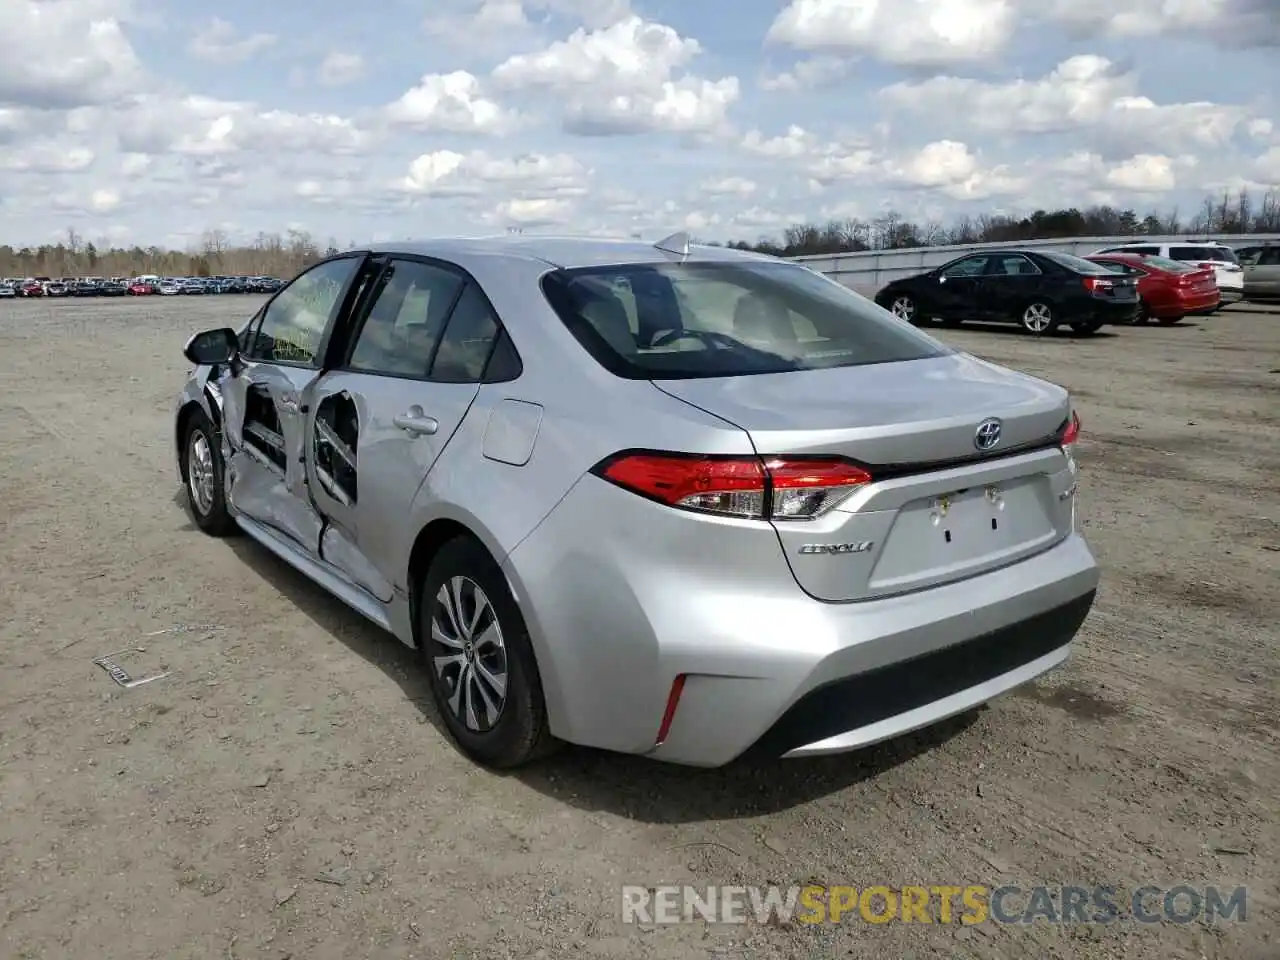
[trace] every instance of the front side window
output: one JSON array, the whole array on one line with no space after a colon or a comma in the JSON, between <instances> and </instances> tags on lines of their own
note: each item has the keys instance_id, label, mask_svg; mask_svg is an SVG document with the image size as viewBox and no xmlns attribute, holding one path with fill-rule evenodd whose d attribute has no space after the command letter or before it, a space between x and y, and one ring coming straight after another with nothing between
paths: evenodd
<instances>
[{"instance_id":1,"label":"front side window","mask_svg":"<svg viewBox=\"0 0 1280 960\"><path fill-rule=\"evenodd\" d=\"M251 359L311 366L317 365L317 354L325 331L353 275L362 262L360 257L349 257L321 263L299 276L276 296L266 307L259 327L248 354Z\"/></svg>"},{"instance_id":2,"label":"front side window","mask_svg":"<svg viewBox=\"0 0 1280 960\"><path fill-rule=\"evenodd\" d=\"M990 258L986 256L976 256L963 259L943 268L940 275L949 278L976 277L983 274Z\"/></svg>"},{"instance_id":3,"label":"front side window","mask_svg":"<svg viewBox=\"0 0 1280 960\"><path fill-rule=\"evenodd\" d=\"M951 350L840 284L796 264L765 262L719 262L715 263L647 264L557 270L543 277L543 292L566 326L597 361L617 375L635 379L670 379L734 376L907 361L945 355ZM623 296L626 291L644 291L644 295Z\"/></svg>"}]
</instances>

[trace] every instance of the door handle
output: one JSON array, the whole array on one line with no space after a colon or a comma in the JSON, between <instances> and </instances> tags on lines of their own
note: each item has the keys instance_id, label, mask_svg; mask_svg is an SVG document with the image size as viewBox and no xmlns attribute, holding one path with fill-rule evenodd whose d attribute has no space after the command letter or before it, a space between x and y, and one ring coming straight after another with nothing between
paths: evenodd
<instances>
[{"instance_id":1,"label":"door handle","mask_svg":"<svg viewBox=\"0 0 1280 960\"><path fill-rule=\"evenodd\" d=\"M434 418L425 415L421 407L415 405L403 414L394 417L392 422L397 427L415 435L434 435L439 427L439 422Z\"/></svg>"}]
</instances>

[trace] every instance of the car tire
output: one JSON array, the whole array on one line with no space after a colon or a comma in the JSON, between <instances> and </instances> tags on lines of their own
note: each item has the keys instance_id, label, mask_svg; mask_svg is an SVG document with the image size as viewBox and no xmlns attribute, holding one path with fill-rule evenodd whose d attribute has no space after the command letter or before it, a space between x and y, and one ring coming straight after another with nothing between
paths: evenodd
<instances>
[{"instance_id":1,"label":"car tire","mask_svg":"<svg viewBox=\"0 0 1280 960\"><path fill-rule=\"evenodd\" d=\"M1019 318L1019 322L1024 331L1036 336L1043 336L1051 333L1058 327L1058 321L1055 316L1052 307L1047 301L1038 300L1027 303Z\"/></svg>"},{"instance_id":2,"label":"car tire","mask_svg":"<svg viewBox=\"0 0 1280 960\"><path fill-rule=\"evenodd\" d=\"M1152 317L1149 304L1144 300L1140 300L1140 305L1139 310L1133 321L1134 325L1146 325Z\"/></svg>"},{"instance_id":3,"label":"car tire","mask_svg":"<svg viewBox=\"0 0 1280 960\"><path fill-rule=\"evenodd\" d=\"M438 550L422 580L417 599L418 637L434 700L444 725L462 752L479 763L499 770L524 766L553 752L558 745L550 732L540 675L523 616L497 563L482 545L467 536L449 541Z\"/></svg>"},{"instance_id":4,"label":"car tire","mask_svg":"<svg viewBox=\"0 0 1280 960\"><path fill-rule=\"evenodd\" d=\"M906 294L895 294L888 298L887 309L900 319L915 325L919 323L919 307L914 298Z\"/></svg>"},{"instance_id":5,"label":"car tire","mask_svg":"<svg viewBox=\"0 0 1280 960\"><path fill-rule=\"evenodd\" d=\"M228 510L225 498L225 467L221 450L221 436L203 409L197 409L187 421L184 433L181 460L182 475L189 509L196 524L206 534L216 537L226 537L238 531L238 526Z\"/></svg>"}]
</instances>

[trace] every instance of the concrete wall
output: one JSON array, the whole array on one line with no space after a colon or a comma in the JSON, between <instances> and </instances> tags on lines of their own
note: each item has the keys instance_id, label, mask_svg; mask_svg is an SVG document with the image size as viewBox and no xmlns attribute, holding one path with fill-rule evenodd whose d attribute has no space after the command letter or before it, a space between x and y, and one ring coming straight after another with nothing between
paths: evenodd
<instances>
[{"instance_id":1,"label":"concrete wall","mask_svg":"<svg viewBox=\"0 0 1280 960\"><path fill-rule=\"evenodd\" d=\"M1280 234L1253 234L1249 235L1166 236L1088 237L1026 241L1019 243L982 243L807 256L792 258L870 297L892 280L929 270L958 257L983 250L1019 248L1062 252L1082 256L1102 248L1135 241L1158 243L1186 243L1198 240L1215 240L1236 248L1263 242L1280 240Z\"/></svg>"}]
</instances>

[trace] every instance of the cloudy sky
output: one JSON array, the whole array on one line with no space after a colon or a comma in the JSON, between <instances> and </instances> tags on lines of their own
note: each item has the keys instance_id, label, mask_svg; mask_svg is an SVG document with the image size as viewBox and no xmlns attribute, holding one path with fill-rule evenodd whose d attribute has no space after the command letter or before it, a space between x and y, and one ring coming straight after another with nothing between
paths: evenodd
<instances>
[{"instance_id":1,"label":"cloudy sky","mask_svg":"<svg viewBox=\"0 0 1280 960\"><path fill-rule=\"evenodd\" d=\"M74 228L89 240L184 245L210 227L238 236L297 227L339 242L522 229L654 236L685 227L704 240L755 239L802 219L875 216L891 207L913 218L948 220L960 213L1107 202L1193 214L1207 190L1280 185L1280 0L517 0L219 0L0 0L0 243L44 243Z\"/></svg>"}]
</instances>

